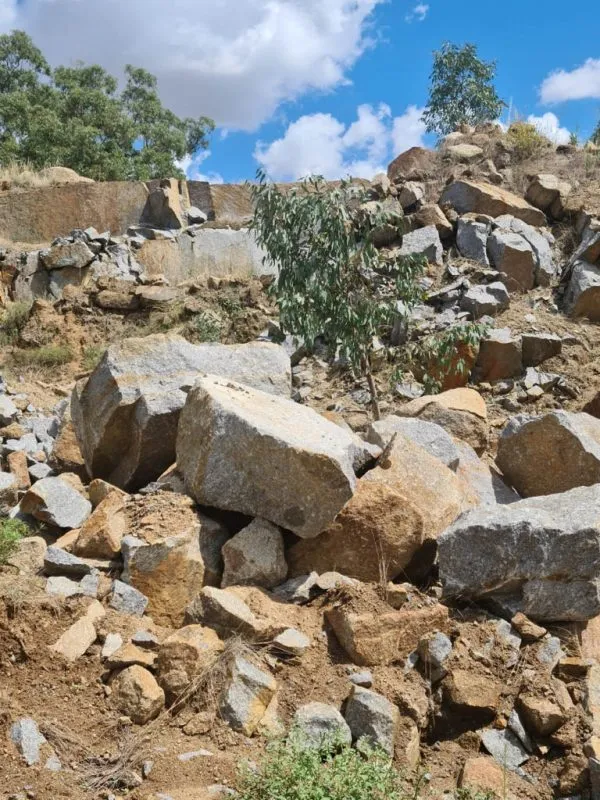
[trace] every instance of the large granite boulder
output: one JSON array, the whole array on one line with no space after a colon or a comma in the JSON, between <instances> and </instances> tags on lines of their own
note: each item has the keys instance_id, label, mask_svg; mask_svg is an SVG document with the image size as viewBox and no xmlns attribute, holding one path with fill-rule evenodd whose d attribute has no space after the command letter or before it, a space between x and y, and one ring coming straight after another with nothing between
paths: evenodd
<instances>
[{"instance_id":1,"label":"large granite boulder","mask_svg":"<svg viewBox=\"0 0 600 800\"><path fill-rule=\"evenodd\" d=\"M523 500L512 504L476 508L461 516L438 540L438 551L440 574L446 598L500 601L506 607L540 621L580 621L590 619L600 614L600 485L570 490L564 493Z\"/></svg>"},{"instance_id":2,"label":"large granite boulder","mask_svg":"<svg viewBox=\"0 0 600 800\"><path fill-rule=\"evenodd\" d=\"M579 260L574 263L569 283L564 298L565 309L572 317L584 317L594 322L600 321L600 267L583 260Z\"/></svg>"},{"instance_id":3,"label":"large granite boulder","mask_svg":"<svg viewBox=\"0 0 600 800\"><path fill-rule=\"evenodd\" d=\"M586 413L575 413L563 411L556 411L537 417L521 415L512 419L503 432L498 443L497 463L509 483L524 497L553 494L567 491L576 487L600 483L600 420Z\"/></svg>"},{"instance_id":4,"label":"large granite boulder","mask_svg":"<svg viewBox=\"0 0 600 800\"><path fill-rule=\"evenodd\" d=\"M541 211L530 205L520 197L498 186L466 180L459 180L447 186L443 192L439 202L442 207L447 204L452 206L460 215L470 213L485 214L491 217L498 217L505 214L509 214L531 225L542 226L546 224L546 217Z\"/></svg>"},{"instance_id":5,"label":"large granite boulder","mask_svg":"<svg viewBox=\"0 0 600 800\"><path fill-rule=\"evenodd\" d=\"M213 376L198 379L190 392L180 418L177 442L177 462L189 493L201 505L239 512L267 520L304 538L318 536L353 495L357 483L353 467L356 460L357 438L311 409L288 400Z\"/></svg>"},{"instance_id":6,"label":"large granite boulder","mask_svg":"<svg viewBox=\"0 0 600 800\"><path fill-rule=\"evenodd\" d=\"M270 394L289 397L291 373L289 357L279 345L261 342L239 345L204 344L195 345L176 335L155 335L142 338L131 338L110 347L88 380L77 385L72 396L72 419L88 472L92 477L105 479L121 488L137 489L155 479L175 461L175 444L179 415L187 397L186 392L201 373L215 374L256 388Z\"/></svg>"}]
</instances>

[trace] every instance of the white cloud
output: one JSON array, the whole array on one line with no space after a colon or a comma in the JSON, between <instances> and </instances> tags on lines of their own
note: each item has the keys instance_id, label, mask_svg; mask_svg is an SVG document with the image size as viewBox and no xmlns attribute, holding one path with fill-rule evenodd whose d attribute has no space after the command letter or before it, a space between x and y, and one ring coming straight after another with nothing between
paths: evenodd
<instances>
[{"instance_id":1,"label":"white cloud","mask_svg":"<svg viewBox=\"0 0 600 800\"><path fill-rule=\"evenodd\" d=\"M253 155L273 180L295 180L316 173L330 180L349 176L371 178L379 172L385 172L388 161L404 149L422 143L424 127L416 121L423 111L411 105L402 117L392 118L391 109L385 104L380 104L377 108L367 105L360 105L357 110L357 119L347 127L330 114L305 115L289 125L281 138L270 143L258 142Z\"/></svg>"},{"instance_id":2,"label":"white cloud","mask_svg":"<svg viewBox=\"0 0 600 800\"><path fill-rule=\"evenodd\" d=\"M426 128L425 124L422 120L424 109L412 105L408 107L403 115L394 119L392 131L392 141L395 154L399 154L412 147L423 145L423 138L426 132Z\"/></svg>"},{"instance_id":3,"label":"white cloud","mask_svg":"<svg viewBox=\"0 0 600 800\"><path fill-rule=\"evenodd\" d=\"M214 184L223 184L224 180L220 173L213 171L203 172L200 168L202 164L211 154L211 150L204 150L193 156L187 156L176 164L183 171L189 180L198 181L207 181Z\"/></svg>"},{"instance_id":4,"label":"white cloud","mask_svg":"<svg viewBox=\"0 0 600 800\"><path fill-rule=\"evenodd\" d=\"M23 4L15 0L0 0L0 33L13 25L26 29L53 64L77 61L96 62L117 73L127 62L144 67L157 74L163 99L179 114L212 116L220 126L252 130L272 115L279 104L311 90L327 91L345 82L347 71L371 43L368 33L371 14L383 0L220 0L216 2L189 0L30 0Z\"/></svg>"},{"instance_id":5,"label":"white cloud","mask_svg":"<svg viewBox=\"0 0 600 800\"><path fill-rule=\"evenodd\" d=\"M562 69L550 74L543 82L540 88L541 101L546 104L555 103L571 100L600 98L600 59L589 58L580 66L570 71Z\"/></svg>"},{"instance_id":6,"label":"white cloud","mask_svg":"<svg viewBox=\"0 0 600 800\"><path fill-rule=\"evenodd\" d=\"M409 23L415 20L419 22L424 21L431 7L428 4L420 3L414 7L410 13L405 16L405 21Z\"/></svg>"},{"instance_id":7,"label":"white cloud","mask_svg":"<svg viewBox=\"0 0 600 800\"><path fill-rule=\"evenodd\" d=\"M560 126L559 118L553 112L548 112L540 116L531 115L527 118L527 122L533 125L539 133L545 136L556 145L567 144L570 140L570 131L566 128Z\"/></svg>"}]
</instances>

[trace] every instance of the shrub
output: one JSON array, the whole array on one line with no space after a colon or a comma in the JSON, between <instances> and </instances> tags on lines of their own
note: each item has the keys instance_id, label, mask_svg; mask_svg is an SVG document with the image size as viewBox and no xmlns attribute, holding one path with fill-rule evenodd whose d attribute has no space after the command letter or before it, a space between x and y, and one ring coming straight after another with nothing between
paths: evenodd
<instances>
[{"instance_id":1,"label":"shrub","mask_svg":"<svg viewBox=\"0 0 600 800\"><path fill-rule=\"evenodd\" d=\"M93 371L103 356L106 351L106 345L90 345L84 349L82 359L82 367L87 371Z\"/></svg>"},{"instance_id":2,"label":"shrub","mask_svg":"<svg viewBox=\"0 0 600 800\"><path fill-rule=\"evenodd\" d=\"M398 256L393 250L387 256L375 246L376 235L384 226L401 232L402 220L394 210L388 212L380 203L370 202L363 186L346 181L334 188L319 177L309 178L296 188L283 192L277 186L267 182L264 173L258 171L258 184L252 187L255 212L251 225L258 243L267 253L265 260L278 270L278 278L271 287L279 308L280 324L285 332L302 337L309 349L319 335L323 337L334 354L338 345L341 357L355 370L367 379L375 418L379 417L377 390L372 374L371 361L374 338L397 319L399 300L408 314L422 296L418 281L424 269L424 259Z\"/></svg>"},{"instance_id":3,"label":"shrub","mask_svg":"<svg viewBox=\"0 0 600 800\"><path fill-rule=\"evenodd\" d=\"M29 535L29 529L22 521L15 519L5 519L0 520L0 565L6 564L11 555L14 553L21 538Z\"/></svg>"},{"instance_id":4,"label":"shrub","mask_svg":"<svg viewBox=\"0 0 600 800\"><path fill-rule=\"evenodd\" d=\"M29 303L23 302L16 302L8 304L0 318L0 344L5 345L13 345L17 343L21 332L28 320L31 307Z\"/></svg>"},{"instance_id":5,"label":"shrub","mask_svg":"<svg viewBox=\"0 0 600 800\"><path fill-rule=\"evenodd\" d=\"M13 352L13 358L16 364L20 366L25 366L54 367L63 365L73 360L73 354L69 346L65 345L48 345L28 350L24 349Z\"/></svg>"},{"instance_id":6,"label":"shrub","mask_svg":"<svg viewBox=\"0 0 600 800\"><path fill-rule=\"evenodd\" d=\"M320 748L306 748L299 737L292 734L286 742L279 741L270 745L262 762L257 768L241 767L238 780L238 800L420 800L424 779L418 779L411 785L394 767L386 754L361 743L360 748L355 749L332 740L323 742ZM468 789L461 789L457 795L462 800L493 800L493 796L486 793L474 793Z\"/></svg>"},{"instance_id":7,"label":"shrub","mask_svg":"<svg viewBox=\"0 0 600 800\"><path fill-rule=\"evenodd\" d=\"M207 310L194 315L185 325L182 332L187 339L193 342L216 342L220 340L223 326L223 321L217 313Z\"/></svg>"},{"instance_id":8,"label":"shrub","mask_svg":"<svg viewBox=\"0 0 600 800\"><path fill-rule=\"evenodd\" d=\"M488 333L488 326L481 323L474 323L470 322L452 326L440 333L430 335L424 338L409 349L410 356L417 370L421 372L421 379L427 394L437 394L444 388L445 382L449 377L458 377L467 380L472 365L468 356L476 357L479 348L480 340Z\"/></svg>"},{"instance_id":9,"label":"shrub","mask_svg":"<svg viewBox=\"0 0 600 800\"><path fill-rule=\"evenodd\" d=\"M529 123L520 121L512 124L507 133L507 139L509 143L513 147L516 158L521 161L540 155L545 150L551 146L551 142L546 137L539 133L535 126Z\"/></svg>"}]
</instances>

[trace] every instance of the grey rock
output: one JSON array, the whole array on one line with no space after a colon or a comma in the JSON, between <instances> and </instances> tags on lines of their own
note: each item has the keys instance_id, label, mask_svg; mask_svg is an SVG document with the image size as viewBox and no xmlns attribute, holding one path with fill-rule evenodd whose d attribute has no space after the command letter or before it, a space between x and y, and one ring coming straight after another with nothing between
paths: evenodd
<instances>
[{"instance_id":1,"label":"grey rock","mask_svg":"<svg viewBox=\"0 0 600 800\"><path fill-rule=\"evenodd\" d=\"M499 730L487 729L479 732L482 743L485 748L503 768L507 769L514 772L524 763L529 759L529 754L516 735L509 730Z\"/></svg>"},{"instance_id":2,"label":"grey rock","mask_svg":"<svg viewBox=\"0 0 600 800\"><path fill-rule=\"evenodd\" d=\"M496 624L496 636L499 640L513 649L519 651L522 642L521 637L518 636L512 626L507 620L501 619Z\"/></svg>"},{"instance_id":3,"label":"grey rock","mask_svg":"<svg viewBox=\"0 0 600 800\"><path fill-rule=\"evenodd\" d=\"M574 489L562 494L526 499L506 506L482 507L466 512L438 538L438 548L440 575L445 596L478 599L509 598L511 607L538 621L584 621L600 614L600 563L595 554L600 550L600 486Z\"/></svg>"},{"instance_id":4,"label":"grey rock","mask_svg":"<svg viewBox=\"0 0 600 800\"><path fill-rule=\"evenodd\" d=\"M51 546L46 549L44 560L44 570L47 575L54 576L82 577L90 573L91 569L87 563L76 556L58 547Z\"/></svg>"},{"instance_id":5,"label":"grey rock","mask_svg":"<svg viewBox=\"0 0 600 800\"><path fill-rule=\"evenodd\" d=\"M29 467L28 471L30 476L34 482L49 477L53 475L53 471L51 467L47 464L43 462L38 462Z\"/></svg>"},{"instance_id":6,"label":"grey rock","mask_svg":"<svg viewBox=\"0 0 600 800\"><path fill-rule=\"evenodd\" d=\"M10 397L5 394L0 394L0 423L4 426L8 425L15 420L19 413L19 410Z\"/></svg>"},{"instance_id":7,"label":"grey rock","mask_svg":"<svg viewBox=\"0 0 600 800\"><path fill-rule=\"evenodd\" d=\"M156 635L147 630L138 630L133 636L131 641L135 645L143 649L154 650L158 649L159 645L159 641Z\"/></svg>"},{"instance_id":8,"label":"grey rock","mask_svg":"<svg viewBox=\"0 0 600 800\"><path fill-rule=\"evenodd\" d=\"M292 723L292 732L305 746L318 748L331 739L339 739L342 743L351 744L352 740L352 735L349 725L338 710L330 705L318 702L312 702L299 708L294 715Z\"/></svg>"},{"instance_id":9,"label":"grey rock","mask_svg":"<svg viewBox=\"0 0 600 800\"><path fill-rule=\"evenodd\" d=\"M531 246L524 237L519 234L501 229L496 229L490 236L488 240L488 252L492 265L500 272L504 273L507 277L507 284L510 289L522 292L532 289L535 283L535 277L536 263L533 250Z\"/></svg>"},{"instance_id":10,"label":"grey rock","mask_svg":"<svg viewBox=\"0 0 600 800\"><path fill-rule=\"evenodd\" d=\"M574 263L569 282L564 297L565 310L573 317L585 317L594 322L600 321L600 266L593 265L583 260L579 260Z\"/></svg>"},{"instance_id":11,"label":"grey rock","mask_svg":"<svg viewBox=\"0 0 600 800\"><path fill-rule=\"evenodd\" d=\"M425 196L425 188L422 183L412 182L407 182L400 187L398 194L398 199L404 210L417 206L422 203Z\"/></svg>"},{"instance_id":12,"label":"grey rock","mask_svg":"<svg viewBox=\"0 0 600 800\"><path fill-rule=\"evenodd\" d=\"M256 519L226 542L222 549L224 564L222 583L223 588L234 585L254 585L266 588L272 588L282 583L287 576L288 569L285 557L283 535L278 527L263 519Z\"/></svg>"},{"instance_id":13,"label":"grey rock","mask_svg":"<svg viewBox=\"0 0 600 800\"><path fill-rule=\"evenodd\" d=\"M156 335L143 338L127 339L110 347L88 380L77 385L72 398L72 413L73 423L90 476L103 478L122 488L139 488L149 483L175 462L175 444L179 416L190 388L199 374L209 373L259 389L268 394L290 397L291 368L289 358L281 346L263 342L235 345L208 344L194 345L179 336Z\"/></svg>"},{"instance_id":14,"label":"grey rock","mask_svg":"<svg viewBox=\"0 0 600 800\"><path fill-rule=\"evenodd\" d=\"M423 256L431 263L438 265L443 264L443 248L437 228L432 225L414 231L403 236L402 243L399 254L402 256Z\"/></svg>"},{"instance_id":15,"label":"grey rock","mask_svg":"<svg viewBox=\"0 0 600 800\"><path fill-rule=\"evenodd\" d=\"M16 479L12 473L0 472L0 504L5 507L14 507L18 501L18 487Z\"/></svg>"},{"instance_id":16,"label":"grey rock","mask_svg":"<svg viewBox=\"0 0 600 800\"><path fill-rule=\"evenodd\" d=\"M51 576L46 583L46 590L47 594L55 596L68 597L82 596L97 597L99 585L99 572L95 570L78 581L75 581L64 576Z\"/></svg>"},{"instance_id":17,"label":"grey rock","mask_svg":"<svg viewBox=\"0 0 600 800\"><path fill-rule=\"evenodd\" d=\"M121 613L142 617L148 604L148 600L143 594L133 587L119 580L114 580L112 587L112 596L109 604L111 608Z\"/></svg>"},{"instance_id":18,"label":"grey rock","mask_svg":"<svg viewBox=\"0 0 600 800\"><path fill-rule=\"evenodd\" d=\"M458 221L456 241L457 247L462 256L485 265L489 267L489 260L487 250L487 240L491 230L491 226L489 222L483 222L467 217L461 217Z\"/></svg>"},{"instance_id":19,"label":"grey rock","mask_svg":"<svg viewBox=\"0 0 600 800\"><path fill-rule=\"evenodd\" d=\"M536 228L512 216L506 215L495 219L495 225L518 234L523 237L533 250L534 258L535 286L549 286L556 274L556 265L553 258L551 247L551 241L554 237L547 237Z\"/></svg>"},{"instance_id":20,"label":"grey rock","mask_svg":"<svg viewBox=\"0 0 600 800\"><path fill-rule=\"evenodd\" d=\"M416 418L408 418L391 415L370 424L365 435L367 440L383 448L388 444L395 433L405 436L442 462L452 470L456 471L460 458L460 453L454 441L442 427L434 423Z\"/></svg>"},{"instance_id":21,"label":"grey rock","mask_svg":"<svg viewBox=\"0 0 600 800\"><path fill-rule=\"evenodd\" d=\"M34 454L40 450L40 446L34 434L32 433L27 433L19 439L9 439L4 442L3 449L5 453L18 452L22 451L28 454Z\"/></svg>"},{"instance_id":22,"label":"grey rock","mask_svg":"<svg viewBox=\"0 0 600 800\"><path fill-rule=\"evenodd\" d=\"M187 220L190 225L200 224L205 222L209 219L206 213L196 207L192 206L193 207L188 208L186 212Z\"/></svg>"},{"instance_id":23,"label":"grey rock","mask_svg":"<svg viewBox=\"0 0 600 800\"><path fill-rule=\"evenodd\" d=\"M498 442L497 463L507 480L524 497L553 494L567 491L576 487L600 483L600 420L586 413L555 411L536 418L519 417L506 426Z\"/></svg>"},{"instance_id":24,"label":"grey rock","mask_svg":"<svg viewBox=\"0 0 600 800\"><path fill-rule=\"evenodd\" d=\"M307 602L315 596L318 592L316 585L319 577L317 572L313 572L308 575L303 575L290 579L273 590L273 594L284 599L288 602L302 604Z\"/></svg>"},{"instance_id":25,"label":"grey rock","mask_svg":"<svg viewBox=\"0 0 600 800\"><path fill-rule=\"evenodd\" d=\"M120 649L123 644L122 636L118 633L107 633L102 649L101 654L102 659L107 659L109 658Z\"/></svg>"},{"instance_id":26,"label":"grey rock","mask_svg":"<svg viewBox=\"0 0 600 800\"><path fill-rule=\"evenodd\" d=\"M28 766L33 766L39 763L42 756L41 749L43 745L49 745L46 739L40 732L37 723L32 718L22 718L12 725L10 732L10 736L12 741L18 749ZM57 762L60 770L60 763L55 756L51 755L46 763L46 768L57 771Z\"/></svg>"},{"instance_id":27,"label":"grey rock","mask_svg":"<svg viewBox=\"0 0 600 800\"><path fill-rule=\"evenodd\" d=\"M546 360L561 354L562 350L562 339L559 335L548 333L524 333L522 336L522 347L523 365L527 367L531 366L535 367Z\"/></svg>"},{"instance_id":28,"label":"grey rock","mask_svg":"<svg viewBox=\"0 0 600 800\"><path fill-rule=\"evenodd\" d=\"M528 752L531 753L534 751L534 744L531 739L524 726L517 711L513 708L508 720L508 727L517 737Z\"/></svg>"},{"instance_id":29,"label":"grey rock","mask_svg":"<svg viewBox=\"0 0 600 800\"><path fill-rule=\"evenodd\" d=\"M520 376L523 370L522 359L522 345L520 336L513 336L509 328L490 330L480 341L480 345L474 372L479 381L493 381Z\"/></svg>"},{"instance_id":30,"label":"grey rock","mask_svg":"<svg viewBox=\"0 0 600 800\"><path fill-rule=\"evenodd\" d=\"M22 512L31 515L37 519L60 528L72 529L80 528L91 513L92 509L91 503L67 482L55 477L49 477L38 481L29 489L21 500L20 507Z\"/></svg>"},{"instance_id":31,"label":"grey rock","mask_svg":"<svg viewBox=\"0 0 600 800\"><path fill-rule=\"evenodd\" d=\"M464 293L460 300L460 308L472 315L473 319L477 320L486 315L493 316L507 309L510 303L509 294L505 284L500 281L495 281L486 285L477 285L470 288Z\"/></svg>"},{"instance_id":32,"label":"grey rock","mask_svg":"<svg viewBox=\"0 0 600 800\"><path fill-rule=\"evenodd\" d=\"M580 260L588 262L592 264L598 264L600 261L600 228L597 224L585 228L582 234L582 239L580 244L573 255L572 260L576 261Z\"/></svg>"},{"instance_id":33,"label":"grey rock","mask_svg":"<svg viewBox=\"0 0 600 800\"><path fill-rule=\"evenodd\" d=\"M288 628L276 636L273 640L273 646L282 653L291 655L300 656L310 647L310 639L300 631L292 628Z\"/></svg>"},{"instance_id":34,"label":"grey rock","mask_svg":"<svg viewBox=\"0 0 600 800\"><path fill-rule=\"evenodd\" d=\"M269 674L248 660L239 656L234 658L230 668L230 680L220 701L219 709L223 720L235 730L243 732L247 735L251 735L260 721L261 716L256 710L262 708L264 714L276 692L277 686L275 679Z\"/></svg>"},{"instance_id":35,"label":"grey rock","mask_svg":"<svg viewBox=\"0 0 600 800\"><path fill-rule=\"evenodd\" d=\"M177 442L177 462L189 493L199 504L238 512L267 520L304 538L315 538L330 523L353 494L356 484L353 466L356 459L357 438L305 406L218 378L208 376L199 379L191 390L180 418Z\"/></svg>"},{"instance_id":36,"label":"grey rock","mask_svg":"<svg viewBox=\"0 0 600 800\"><path fill-rule=\"evenodd\" d=\"M212 628L224 639L236 635L251 639L264 635L264 625L254 614L243 600L232 592L212 587L204 587L197 598L186 611L190 622L199 623Z\"/></svg>"},{"instance_id":37,"label":"grey rock","mask_svg":"<svg viewBox=\"0 0 600 800\"><path fill-rule=\"evenodd\" d=\"M373 674L369 671L363 671L349 674L349 679L351 683L357 686L365 688L370 688L373 683Z\"/></svg>"},{"instance_id":38,"label":"grey rock","mask_svg":"<svg viewBox=\"0 0 600 800\"><path fill-rule=\"evenodd\" d=\"M452 642L448 636L440 632L436 632L423 638L419 643L417 650L419 656L424 663L438 669L443 667L444 663L452 652L453 647Z\"/></svg>"},{"instance_id":39,"label":"grey rock","mask_svg":"<svg viewBox=\"0 0 600 800\"><path fill-rule=\"evenodd\" d=\"M40 252L40 259L42 263L47 270L55 270L67 268L73 268L80 270L91 264L95 257L94 253L90 249L83 241L75 241L56 244L50 248Z\"/></svg>"},{"instance_id":40,"label":"grey rock","mask_svg":"<svg viewBox=\"0 0 600 800\"><path fill-rule=\"evenodd\" d=\"M349 726L354 740L358 742L365 741L370 745L378 747L393 756L396 735L400 717L399 709L383 696L370 690L359 687L355 687L347 701L345 711L345 719Z\"/></svg>"},{"instance_id":41,"label":"grey rock","mask_svg":"<svg viewBox=\"0 0 600 800\"><path fill-rule=\"evenodd\" d=\"M567 655L562 648L561 640L555 636L547 635L538 645L536 649L536 657L537 661L547 667L552 672L560 660Z\"/></svg>"}]
</instances>

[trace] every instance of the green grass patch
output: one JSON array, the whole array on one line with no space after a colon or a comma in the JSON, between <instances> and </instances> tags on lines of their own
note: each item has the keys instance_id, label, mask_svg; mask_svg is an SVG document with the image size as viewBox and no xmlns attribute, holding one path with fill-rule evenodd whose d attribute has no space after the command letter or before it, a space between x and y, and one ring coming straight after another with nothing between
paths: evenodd
<instances>
[{"instance_id":1,"label":"green grass patch","mask_svg":"<svg viewBox=\"0 0 600 800\"><path fill-rule=\"evenodd\" d=\"M22 367L52 367L61 366L73 361L74 356L72 351L67 345L48 345L37 348L29 349L21 349L13 352L12 356L15 364Z\"/></svg>"},{"instance_id":2,"label":"green grass patch","mask_svg":"<svg viewBox=\"0 0 600 800\"><path fill-rule=\"evenodd\" d=\"M0 344L5 345L13 345L17 343L21 332L29 318L31 304L24 302L9 303L0 316Z\"/></svg>"},{"instance_id":3,"label":"green grass patch","mask_svg":"<svg viewBox=\"0 0 600 800\"><path fill-rule=\"evenodd\" d=\"M84 370L92 372L100 361L106 351L106 345L90 345L84 349L81 363Z\"/></svg>"},{"instance_id":4,"label":"green grass patch","mask_svg":"<svg viewBox=\"0 0 600 800\"><path fill-rule=\"evenodd\" d=\"M5 519L0 520L0 565L6 564L11 555L16 551L19 541L30 534L28 527L21 521L17 519Z\"/></svg>"}]
</instances>

